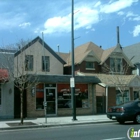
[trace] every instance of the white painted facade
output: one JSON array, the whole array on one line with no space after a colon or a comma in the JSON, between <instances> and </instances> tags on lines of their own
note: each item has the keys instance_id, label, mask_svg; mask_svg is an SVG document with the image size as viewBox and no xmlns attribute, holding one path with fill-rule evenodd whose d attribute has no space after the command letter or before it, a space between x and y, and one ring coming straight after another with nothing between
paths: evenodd
<instances>
[{"instance_id":1,"label":"white painted facade","mask_svg":"<svg viewBox=\"0 0 140 140\"><path fill-rule=\"evenodd\" d=\"M14 59L14 65L15 63L14 72L16 77L21 75L28 74L45 75L51 75L49 74L54 75L52 74L59 75L63 75L63 64L51 53L45 48L43 47L41 43L37 41L26 49L19 53ZM33 55L33 71L25 71L25 55ZM42 71L42 56L49 56L50 64L50 70L51 71L47 72Z\"/></svg>"}]
</instances>

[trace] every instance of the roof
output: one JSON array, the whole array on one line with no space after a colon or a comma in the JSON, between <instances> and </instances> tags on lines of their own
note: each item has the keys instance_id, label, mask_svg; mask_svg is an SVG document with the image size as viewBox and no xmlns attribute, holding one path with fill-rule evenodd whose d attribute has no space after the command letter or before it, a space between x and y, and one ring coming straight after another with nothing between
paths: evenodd
<instances>
[{"instance_id":1,"label":"roof","mask_svg":"<svg viewBox=\"0 0 140 140\"><path fill-rule=\"evenodd\" d=\"M70 83L70 81L71 75L44 75L46 76L42 75L37 75L39 76L33 75L28 75L28 77L30 77L29 81L35 81L36 78L38 82L53 83ZM75 76L75 83L87 83L96 84L101 82L97 77L93 76L87 76L89 77L83 76L77 76L79 75Z\"/></svg>"},{"instance_id":2,"label":"roof","mask_svg":"<svg viewBox=\"0 0 140 140\"><path fill-rule=\"evenodd\" d=\"M88 42L88 43L83 44L79 46L74 49L74 63L75 65L78 64L82 63L88 55L92 55L96 59L98 63L103 64L107 59L113 52L122 52L122 54L129 65L133 66L132 63L131 63L129 58L124 53L122 50L122 48L120 44L118 43L117 45L106 50L104 50L99 46L98 46L92 42ZM71 64L71 55L73 54L69 53L65 54L60 53L61 58L66 61L67 65L66 63L65 66L71 66L72 62Z\"/></svg>"},{"instance_id":3,"label":"roof","mask_svg":"<svg viewBox=\"0 0 140 140\"><path fill-rule=\"evenodd\" d=\"M77 64L81 63L84 59L90 52L94 53L94 55L99 62L100 62L100 59L102 55L103 51L104 50L95 44L91 42L87 42L89 43L86 43L75 48L74 51L74 58L75 62L73 63ZM71 65L71 52L67 58L67 65L66 63L67 67L69 65Z\"/></svg>"},{"instance_id":4,"label":"roof","mask_svg":"<svg viewBox=\"0 0 140 140\"><path fill-rule=\"evenodd\" d=\"M43 46L44 43L44 47L55 57L62 63L65 64L66 63L57 53L52 50L50 46L49 46L44 42L43 41L39 36L37 37L30 42L22 48L16 52L14 56L16 57L18 55L25 50L38 41L38 42Z\"/></svg>"},{"instance_id":5,"label":"roof","mask_svg":"<svg viewBox=\"0 0 140 140\"><path fill-rule=\"evenodd\" d=\"M13 49L6 49L0 48L0 53L8 53L13 54L17 52L16 48L15 50Z\"/></svg>"},{"instance_id":6,"label":"roof","mask_svg":"<svg viewBox=\"0 0 140 140\"><path fill-rule=\"evenodd\" d=\"M110 48L106 50L103 51L101 58L101 64L108 58L110 54L114 51L116 47L111 47L113 48Z\"/></svg>"},{"instance_id":7,"label":"roof","mask_svg":"<svg viewBox=\"0 0 140 140\"><path fill-rule=\"evenodd\" d=\"M139 77L136 75L114 75L100 74L87 73L83 73L79 72L76 74L86 76L93 76L98 78L101 82L102 83L106 85L107 86L116 86L119 85L117 86L122 85L128 86L134 78Z\"/></svg>"},{"instance_id":8,"label":"roof","mask_svg":"<svg viewBox=\"0 0 140 140\"><path fill-rule=\"evenodd\" d=\"M125 54L126 54L129 59L133 59L130 61L134 64L140 63L140 56L139 58L140 50L140 43L136 43L138 44L134 44L129 46L123 47L123 50Z\"/></svg>"},{"instance_id":9,"label":"roof","mask_svg":"<svg viewBox=\"0 0 140 140\"><path fill-rule=\"evenodd\" d=\"M0 69L0 82L4 82L8 81L9 77L8 70L6 69Z\"/></svg>"},{"instance_id":10,"label":"roof","mask_svg":"<svg viewBox=\"0 0 140 140\"><path fill-rule=\"evenodd\" d=\"M58 56L59 55L64 61L67 61L68 57L69 57L70 53L68 53L56 52Z\"/></svg>"}]
</instances>

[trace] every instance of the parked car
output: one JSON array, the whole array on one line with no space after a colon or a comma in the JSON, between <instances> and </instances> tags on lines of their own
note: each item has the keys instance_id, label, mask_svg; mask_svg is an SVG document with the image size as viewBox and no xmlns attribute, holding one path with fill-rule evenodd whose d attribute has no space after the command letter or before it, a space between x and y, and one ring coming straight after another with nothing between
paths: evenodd
<instances>
[{"instance_id":1,"label":"parked car","mask_svg":"<svg viewBox=\"0 0 140 140\"><path fill-rule=\"evenodd\" d=\"M127 121L133 121L135 123L140 123L140 99L139 101L138 99L118 106L109 107L108 109L107 116L109 119L116 120L120 123L123 123Z\"/></svg>"}]
</instances>

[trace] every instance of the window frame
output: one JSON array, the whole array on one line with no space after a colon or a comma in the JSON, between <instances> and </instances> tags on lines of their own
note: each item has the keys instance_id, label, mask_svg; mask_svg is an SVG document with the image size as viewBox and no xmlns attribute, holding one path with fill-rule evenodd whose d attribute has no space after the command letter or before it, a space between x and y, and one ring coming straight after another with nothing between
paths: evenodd
<instances>
[{"instance_id":1,"label":"window frame","mask_svg":"<svg viewBox=\"0 0 140 140\"><path fill-rule=\"evenodd\" d=\"M123 59L119 57L110 57L110 72L117 73L123 73L123 65L122 61ZM112 67L112 65L113 65L113 66Z\"/></svg>"},{"instance_id":2,"label":"window frame","mask_svg":"<svg viewBox=\"0 0 140 140\"><path fill-rule=\"evenodd\" d=\"M95 66L94 62L88 61L86 61L86 67L85 65L86 69L87 70L95 70ZM87 64L92 64L92 67L88 67L89 65L87 67Z\"/></svg>"},{"instance_id":3,"label":"window frame","mask_svg":"<svg viewBox=\"0 0 140 140\"><path fill-rule=\"evenodd\" d=\"M42 70L43 72L49 72L50 71L50 57L49 56L42 56ZM46 62L44 65L44 61ZM46 64L46 67L45 67L45 64ZM44 57L46 57L44 58ZM45 60L44 60L45 59ZM47 60L47 61L46 61Z\"/></svg>"},{"instance_id":4,"label":"window frame","mask_svg":"<svg viewBox=\"0 0 140 140\"><path fill-rule=\"evenodd\" d=\"M33 64L34 60L33 59L33 55L25 55L25 71L33 71Z\"/></svg>"},{"instance_id":5,"label":"window frame","mask_svg":"<svg viewBox=\"0 0 140 140\"><path fill-rule=\"evenodd\" d=\"M119 90L117 88L116 90L116 105L119 105L123 103L122 95L121 94ZM127 88L124 92L124 103L128 103L126 102L130 101L130 90L128 89Z\"/></svg>"}]
</instances>

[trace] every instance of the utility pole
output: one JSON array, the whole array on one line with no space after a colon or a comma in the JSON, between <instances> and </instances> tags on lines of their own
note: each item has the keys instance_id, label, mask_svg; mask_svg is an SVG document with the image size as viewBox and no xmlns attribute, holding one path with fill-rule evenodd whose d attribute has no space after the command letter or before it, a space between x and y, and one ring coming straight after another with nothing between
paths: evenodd
<instances>
[{"instance_id":1,"label":"utility pole","mask_svg":"<svg viewBox=\"0 0 140 140\"><path fill-rule=\"evenodd\" d=\"M72 55L71 59L72 65L72 69L71 70L72 76L70 80L71 92L72 105L73 113L73 121L77 120L76 117L76 107L75 92L75 75L74 60L74 0L72 0L72 4L71 19L71 45Z\"/></svg>"},{"instance_id":2,"label":"utility pole","mask_svg":"<svg viewBox=\"0 0 140 140\"><path fill-rule=\"evenodd\" d=\"M45 123L47 123L47 107L46 94L46 89L44 89L44 100L43 105L44 103L44 109L45 119ZM45 74L46 72L46 65L45 60L46 62L45 58L45 54L44 45L44 35L42 31L42 41L43 49L42 50L44 54L43 58L42 58L44 62L44 68L45 66L44 70L45 68Z\"/></svg>"}]
</instances>

